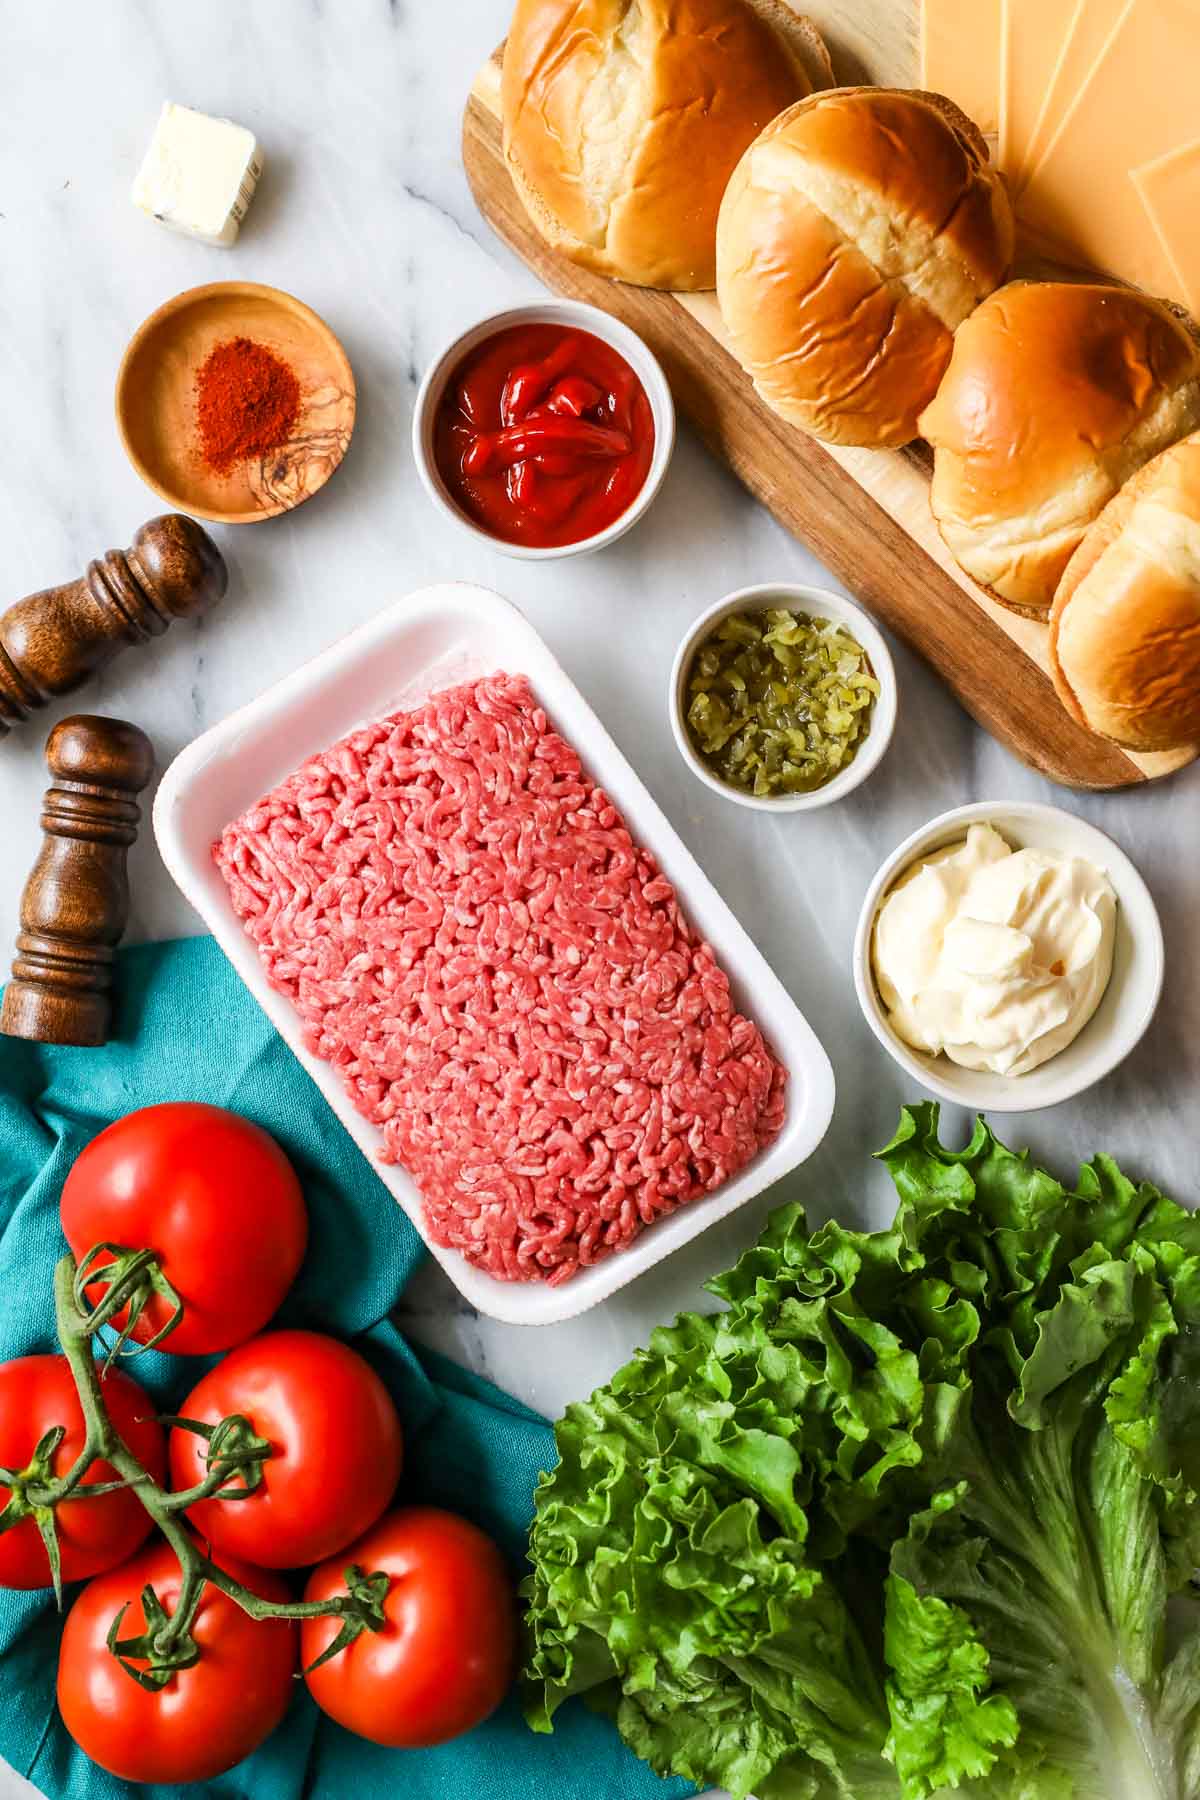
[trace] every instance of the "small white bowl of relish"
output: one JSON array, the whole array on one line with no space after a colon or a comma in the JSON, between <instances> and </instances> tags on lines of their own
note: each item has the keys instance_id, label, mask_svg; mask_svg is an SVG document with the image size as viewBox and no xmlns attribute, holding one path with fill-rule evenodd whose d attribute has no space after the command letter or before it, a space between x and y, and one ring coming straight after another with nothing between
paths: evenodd
<instances>
[{"instance_id":1,"label":"small white bowl of relish","mask_svg":"<svg viewBox=\"0 0 1200 1800\"><path fill-rule=\"evenodd\" d=\"M413 423L413 452L421 481L436 506L465 530L507 555L531 562L598 551L625 534L645 514L662 485L675 443L675 410L669 386L658 360L635 332L597 308L573 301L546 301L491 314L452 340L429 367L418 392Z\"/></svg>"},{"instance_id":2,"label":"small white bowl of relish","mask_svg":"<svg viewBox=\"0 0 1200 1800\"><path fill-rule=\"evenodd\" d=\"M861 607L836 592L800 584L764 584L736 591L705 610L685 635L674 660L667 693L670 720L677 747L694 774L709 788L741 806L777 813L811 811L841 799L868 778L884 756L893 735L899 698L894 664L882 633Z\"/></svg>"}]
</instances>

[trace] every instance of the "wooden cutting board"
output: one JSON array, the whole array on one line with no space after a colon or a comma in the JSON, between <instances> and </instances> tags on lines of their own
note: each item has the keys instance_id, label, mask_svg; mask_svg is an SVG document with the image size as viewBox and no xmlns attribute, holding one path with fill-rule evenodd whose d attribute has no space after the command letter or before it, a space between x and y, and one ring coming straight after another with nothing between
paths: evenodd
<instances>
[{"instance_id":1,"label":"wooden cutting board","mask_svg":"<svg viewBox=\"0 0 1200 1800\"><path fill-rule=\"evenodd\" d=\"M1026 763L1060 785L1095 790L1125 788L1166 776L1194 759L1198 748L1146 756L1124 751L1078 726L1063 709L1050 682L1047 628L993 603L954 563L937 530L929 504L930 457L922 446L896 452L824 446L779 418L761 401L728 348L714 294L674 295L628 286L585 271L550 249L530 223L503 164L500 134L500 50L479 73L467 104L463 133L463 163L477 203L490 225L549 288L613 314L641 335L663 364L680 410L755 496L883 622L931 664L974 719ZM916 85L916 6L894 0L837 0L832 5L807 7L825 32L840 79Z\"/></svg>"}]
</instances>

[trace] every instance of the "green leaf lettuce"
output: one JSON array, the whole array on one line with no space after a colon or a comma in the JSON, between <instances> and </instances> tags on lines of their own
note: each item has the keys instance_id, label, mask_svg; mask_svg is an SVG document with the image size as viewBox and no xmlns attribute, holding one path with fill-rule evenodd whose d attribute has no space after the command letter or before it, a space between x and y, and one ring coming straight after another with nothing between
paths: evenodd
<instances>
[{"instance_id":1,"label":"green leaf lettuce","mask_svg":"<svg viewBox=\"0 0 1200 1800\"><path fill-rule=\"evenodd\" d=\"M920 1800L954 1790L989 1800L1200 1800L1200 1621L1187 1589L1200 1555L1200 1220L1098 1156L1071 1190L998 1142L982 1120L962 1152L940 1145L936 1106L906 1108L895 1139L882 1153L900 1200L887 1232L852 1233L832 1221L811 1234L800 1206L784 1206L736 1267L709 1285L726 1311L680 1317L589 1400L569 1408L557 1431L560 1465L540 1485L529 1550L527 1712L535 1729L550 1730L555 1709L575 1693L610 1711L627 1742L655 1768L763 1800Z\"/></svg>"}]
</instances>

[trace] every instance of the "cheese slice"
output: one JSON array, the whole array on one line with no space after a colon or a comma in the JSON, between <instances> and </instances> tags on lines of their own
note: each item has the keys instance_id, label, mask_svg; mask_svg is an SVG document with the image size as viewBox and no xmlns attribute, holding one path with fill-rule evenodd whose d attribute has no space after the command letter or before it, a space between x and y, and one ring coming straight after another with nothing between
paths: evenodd
<instances>
[{"instance_id":1,"label":"cheese slice","mask_svg":"<svg viewBox=\"0 0 1200 1800\"><path fill-rule=\"evenodd\" d=\"M1081 0L1068 33L1062 44L1044 96L1039 118L1031 134L1018 180L1022 187L1040 165L1077 98L1104 52L1107 44L1129 6L1131 0Z\"/></svg>"},{"instance_id":2,"label":"cheese slice","mask_svg":"<svg viewBox=\"0 0 1200 1800\"><path fill-rule=\"evenodd\" d=\"M1178 286L1169 296L1182 302L1200 320L1200 139L1130 172L1145 211L1176 274Z\"/></svg>"},{"instance_id":3,"label":"cheese slice","mask_svg":"<svg viewBox=\"0 0 1200 1800\"><path fill-rule=\"evenodd\" d=\"M1196 70L1200 67L1200 0L1133 0L1063 123L1055 141L1018 200L1021 222L1041 244L1060 246L1075 259L1160 294L1172 290L1176 275L1128 173L1195 139L1197 114Z\"/></svg>"},{"instance_id":4,"label":"cheese slice","mask_svg":"<svg viewBox=\"0 0 1200 1800\"><path fill-rule=\"evenodd\" d=\"M1011 181L1020 175L1043 110L1051 80L1084 0L1002 0L1001 29L1001 70L999 104L999 162Z\"/></svg>"},{"instance_id":5,"label":"cheese slice","mask_svg":"<svg viewBox=\"0 0 1200 1800\"><path fill-rule=\"evenodd\" d=\"M921 0L920 85L924 90L947 95L987 134L994 134L998 128L1001 44L1001 0Z\"/></svg>"}]
</instances>

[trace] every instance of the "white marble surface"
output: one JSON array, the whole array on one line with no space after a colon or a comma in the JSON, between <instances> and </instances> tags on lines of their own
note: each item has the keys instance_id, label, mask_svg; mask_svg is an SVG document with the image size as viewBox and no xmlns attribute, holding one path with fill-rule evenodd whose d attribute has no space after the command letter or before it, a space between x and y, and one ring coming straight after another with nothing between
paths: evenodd
<instances>
[{"instance_id":1,"label":"white marble surface","mask_svg":"<svg viewBox=\"0 0 1200 1800\"><path fill-rule=\"evenodd\" d=\"M774 820L733 807L705 791L682 765L667 730L664 683L676 643L693 616L725 590L759 580L824 580L814 559L770 520L684 430L663 494L642 527L600 558L529 568L473 542L435 514L416 481L407 438L418 376L454 328L536 290L477 215L458 162L459 114L473 73L505 31L506 0L209 0L201 7L140 0L25 5L6 0L0 73L0 525L5 568L0 602L70 576L160 508L124 460L112 417L112 387L120 354L135 325L168 295L199 282L238 277L283 285L312 304L343 338L360 382L359 425L347 463L327 490L289 519L217 533L233 570L233 589L220 612L128 657L68 706L129 716L151 732L163 765L195 734L393 598L432 579L476 579L514 598L543 632L813 1023L836 1065L839 1104L827 1142L795 1184L815 1214L881 1223L890 1197L867 1152L885 1141L912 1086L877 1046L858 1015L848 972L853 925L868 877L898 840L934 813L971 799L1044 798L1080 812L1116 837L1145 872L1163 912L1170 958L1166 1002L1130 1064L1085 1098L1048 1113L1006 1121L1008 1141L1028 1142L1060 1172L1100 1146L1191 1202L1200 1194L1195 1135L1199 1042L1200 770L1129 796L1085 797L1052 789L977 730L921 664L896 645L902 700L895 743L882 769L854 796L824 813ZM405 1307L413 1330L549 1413L604 1378L655 1322L700 1299L700 1283L753 1235L767 1197L585 1319L528 1334L473 1317L432 1267L414 1284ZM198 247L153 225L129 206L128 187L164 96L239 119L259 134L268 165L248 223L233 252ZM37 847L43 723L0 743L0 946L12 942L20 886ZM190 933L197 923L160 866L148 830L133 855L135 937Z\"/></svg>"}]
</instances>

